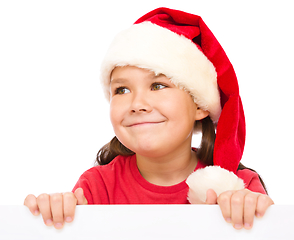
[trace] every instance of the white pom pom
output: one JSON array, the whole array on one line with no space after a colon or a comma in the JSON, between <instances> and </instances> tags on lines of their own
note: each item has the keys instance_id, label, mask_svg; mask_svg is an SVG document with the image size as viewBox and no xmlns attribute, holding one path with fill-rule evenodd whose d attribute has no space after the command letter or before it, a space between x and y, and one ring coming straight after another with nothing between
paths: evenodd
<instances>
[{"instance_id":1,"label":"white pom pom","mask_svg":"<svg viewBox=\"0 0 294 240\"><path fill-rule=\"evenodd\" d=\"M218 166L210 166L200 169L194 172L187 178L186 182L189 186L188 199L191 203L198 203L206 201L206 193L208 189L213 189L216 193L218 197L222 192L232 190L239 190L244 189L244 184L243 180L237 177L234 173L222 168Z\"/></svg>"}]
</instances>

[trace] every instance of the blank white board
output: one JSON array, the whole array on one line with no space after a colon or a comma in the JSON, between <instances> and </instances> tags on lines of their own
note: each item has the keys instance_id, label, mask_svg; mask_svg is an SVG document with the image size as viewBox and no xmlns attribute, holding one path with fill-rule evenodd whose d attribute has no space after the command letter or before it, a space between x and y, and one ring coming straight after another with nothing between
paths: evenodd
<instances>
[{"instance_id":1,"label":"blank white board","mask_svg":"<svg viewBox=\"0 0 294 240\"><path fill-rule=\"evenodd\" d=\"M239 239L294 240L294 233L293 229L294 223L294 205L274 205L269 208L265 216L261 219L255 219L254 225L251 230L236 230L222 218L221 211L217 205L210 206L204 205L93 205L89 206L77 206L76 212L76 216L73 222L65 225L63 229L57 230L53 227L49 227L45 226L41 216L34 217L25 206L0 206L0 240L41 240L52 239L56 240L63 239L85 239L89 240L94 239L110 240L114 239L125 240L163 240L167 239L172 240L195 239L215 239L234 240Z\"/></svg>"}]
</instances>

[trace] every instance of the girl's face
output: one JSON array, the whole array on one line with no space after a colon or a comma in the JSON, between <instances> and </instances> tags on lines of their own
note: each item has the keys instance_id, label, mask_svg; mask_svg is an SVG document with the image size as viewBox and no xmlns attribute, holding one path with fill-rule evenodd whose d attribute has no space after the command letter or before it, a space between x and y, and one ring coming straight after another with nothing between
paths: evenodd
<instances>
[{"instance_id":1,"label":"girl's face","mask_svg":"<svg viewBox=\"0 0 294 240\"><path fill-rule=\"evenodd\" d=\"M128 148L137 154L148 157L160 157L171 153L176 149L183 147L191 148L191 144L194 122L207 116L209 113L198 108L188 93L178 88L164 75L155 76L153 72L135 67L128 66L124 67L117 67L112 71L110 89L111 94L110 107L110 116L114 131L118 139Z\"/></svg>"}]
</instances>

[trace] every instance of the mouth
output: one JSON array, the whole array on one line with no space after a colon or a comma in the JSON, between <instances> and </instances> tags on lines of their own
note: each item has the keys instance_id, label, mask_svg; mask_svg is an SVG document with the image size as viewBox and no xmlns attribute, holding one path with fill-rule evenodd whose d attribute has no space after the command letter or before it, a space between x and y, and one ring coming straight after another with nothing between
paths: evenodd
<instances>
[{"instance_id":1,"label":"mouth","mask_svg":"<svg viewBox=\"0 0 294 240\"><path fill-rule=\"evenodd\" d=\"M134 123L126 126L129 127L134 127L147 126L151 126L159 124L165 122L163 121L160 121L156 122L144 122Z\"/></svg>"}]
</instances>

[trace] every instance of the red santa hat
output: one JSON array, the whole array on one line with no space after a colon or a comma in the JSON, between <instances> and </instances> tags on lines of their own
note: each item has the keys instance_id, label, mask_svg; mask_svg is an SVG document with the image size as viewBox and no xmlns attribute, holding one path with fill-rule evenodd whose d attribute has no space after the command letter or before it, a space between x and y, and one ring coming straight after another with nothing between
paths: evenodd
<instances>
[{"instance_id":1,"label":"red santa hat","mask_svg":"<svg viewBox=\"0 0 294 240\"><path fill-rule=\"evenodd\" d=\"M166 8L158 8L146 14L136 21L134 25L118 34L110 46L101 67L101 78L106 97L109 99L110 74L116 66L135 66L151 70L157 74L165 74L177 86L189 92L199 107L209 111L209 115L213 122L217 124L216 137L213 158L214 164L221 171L225 170L236 173L240 161L243 153L245 141L245 121L242 104L239 94L238 82L233 67L220 44L200 16ZM237 179L238 185L228 187L227 182L236 181L226 177L230 175L236 178L235 174L225 173L222 177L213 172L205 172L205 180L197 175L204 174L199 170L186 180L190 188L197 187L203 183L209 184L202 191L206 194L206 189L213 188L218 194L226 190L243 188L244 184ZM207 176L216 177L216 182L225 181L218 187L214 187L213 179L207 180Z\"/></svg>"}]
</instances>

